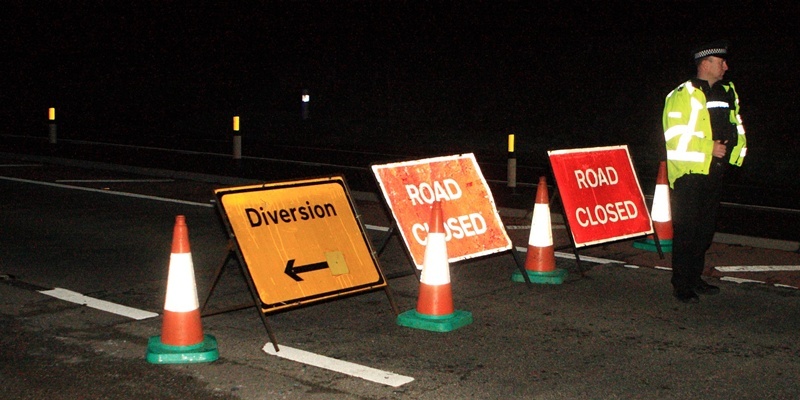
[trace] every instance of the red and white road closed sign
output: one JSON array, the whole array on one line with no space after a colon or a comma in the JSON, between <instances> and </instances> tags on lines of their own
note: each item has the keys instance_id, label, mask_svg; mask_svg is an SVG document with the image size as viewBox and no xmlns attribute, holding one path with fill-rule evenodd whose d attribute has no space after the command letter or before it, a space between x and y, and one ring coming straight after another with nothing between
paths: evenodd
<instances>
[{"instance_id":1,"label":"red and white road closed sign","mask_svg":"<svg viewBox=\"0 0 800 400\"><path fill-rule=\"evenodd\" d=\"M654 233L652 223L627 147L618 146L548 151L551 164L575 246L580 247Z\"/></svg>"},{"instance_id":2,"label":"red and white road closed sign","mask_svg":"<svg viewBox=\"0 0 800 400\"><path fill-rule=\"evenodd\" d=\"M511 249L511 243L498 213L491 193L472 153L454 156L450 156L372 166L373 171L406 245L417 268L422 268L432 204L437 200L441 202L446 233L448 255L451 262Z\"/></svg>"}]
</instances>

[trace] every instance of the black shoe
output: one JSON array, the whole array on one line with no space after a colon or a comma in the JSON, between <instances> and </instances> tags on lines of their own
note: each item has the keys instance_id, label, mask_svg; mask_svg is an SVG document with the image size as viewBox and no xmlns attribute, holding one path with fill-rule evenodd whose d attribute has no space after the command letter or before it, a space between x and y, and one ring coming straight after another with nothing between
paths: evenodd
<instances>
[{"instance_id":1,"label":"black shoe","mask_svg":"<svg viewBox=\"0 0 800 400\"><path fill-rule=\"evenodd\" d=\"M680 289L676 288L673 293L674 297L675 297L680 301L684 303L698 303L699 299L698 295L691 289Z\"/></svg>"},{"instance_id":2,"label":"black shoe","mask_svg":"<svg viewBox=\"0 0 800 400\"><path fill-rule=\"evenodd\" d=\"M702 280L694 286L694 292L698 294L705 295L717 295L720 291L720 287L712 285Z\"/></svg>"}]
</instances>

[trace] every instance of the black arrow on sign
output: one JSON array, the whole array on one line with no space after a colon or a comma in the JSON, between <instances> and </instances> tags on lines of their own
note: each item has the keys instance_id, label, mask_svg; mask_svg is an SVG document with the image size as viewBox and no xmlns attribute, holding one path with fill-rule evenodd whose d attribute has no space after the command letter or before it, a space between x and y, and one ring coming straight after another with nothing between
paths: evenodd
<instances>
[{"instance_id":1,"label":"black arrow on sign","mask_svg":"<svg viewBox=\"0 0 800 400\"><path fill-rule=\"evenodd\" d=\"M329 268L327 261L300 266L294 266L295 259L288 260L284 271L286 275L287 275L296 281L304 281L298 274L308 272Z\"/></svg>"}]
</instances>

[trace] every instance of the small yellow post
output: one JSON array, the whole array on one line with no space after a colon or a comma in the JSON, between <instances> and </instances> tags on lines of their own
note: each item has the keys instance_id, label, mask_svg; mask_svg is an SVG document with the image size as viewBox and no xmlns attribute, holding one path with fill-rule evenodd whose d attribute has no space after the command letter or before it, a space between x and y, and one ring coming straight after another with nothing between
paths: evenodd
<instances>
[{"instance_id":1,"label":"small yellow post","mask_svg":"<svg viewBox=\"0 0 800 400\"><path fill-rule=\"evenodd\" d=\"M49 123L48 121L49 135L49 144L57 144L57 128L55 118L55 108L51 107L48 111L48 117Z\"/></svg>"},{"instance_id":2,"label":"small yellow post","mask_svg":"<svg viewBox=\"0 0 800 400\"><path fill-rule=\"evenodd\" d=\"M239 132L240 128L240 116L233 116L233 129L234 133L233 140L233 158L236 160L240 160L242 157L242 143L241 136Z\"/></svg>"},{"instance_id":3,"label":"small yellow post","mask_svg":"<svg viewBox=\"0 0 800 400\"><path fill-rule=\"evenodd\" d=\"M517 184L516 179L516 160L514 147L515 143L515 134L508 134L508 164L507 177L508 187L512 188L512 190L515 194Z\"/></svg>"}]
</instances>

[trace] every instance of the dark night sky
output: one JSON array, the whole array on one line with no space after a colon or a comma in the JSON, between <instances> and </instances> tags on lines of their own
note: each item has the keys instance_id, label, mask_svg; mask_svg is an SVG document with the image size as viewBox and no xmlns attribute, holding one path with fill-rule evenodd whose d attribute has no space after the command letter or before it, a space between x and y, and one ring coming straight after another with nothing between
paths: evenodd
<instances>
[{"instance_id":1,"label":"dark night sky","mask_svg":"<svg viewBox=\"0 0 800 400\"><path fill-rule=\"evenodd\" d=\"M675 62L685 48L704 38L734 38L757 27L760 35L781 36L781 24L753 23L771 17L782 18L781 11L757 6L755 14L740 12L706 18L713 7L687 2L669 2L655 6L648 2L614 3L590 6L528 6L501 3L385 2L374 1L356 2L173 2L133 3L106 1L78 7L64 1L48 6L18 6L4 36L6 50L23 61L49 63L55 68L45 77L55 79L117 79L132 75L172 79L215 76L244 80L261 73L284 74L290 71L322 78L335 77L336 73L366 73L372 70L401 75L420 74L436 79L457 71L515 67L523 72L591 66L602 68L603 56L624 51L649 57L662 56ZM583 56L583 62L574 59Z\"/></svg>"},{"instance_id":2,"label":"dark night sky","mask_svg":"<svg viewBox=\"0 0 800 400\"><path fill-rule=\"evenodd\" d=\"M579 126L613 130L620 123L659 128L664 95L691 74L690 48L702 41L726 38L733 42L730 76L737 82L744 104L752 106L750 119L756 127L781 137L794 129L798 120L796 68L797 54L796 27L800 8L791 2L733 1L598 2L532 5L527 2L477 2L369 1L283 2L269 1L123 2L6 2L2 19L2 114L7 123L56 104L72 114L91 114L97 119L155 124L167 114L249 113L265 119L279 119L295 111L299 90L308 87L317 96L319 113L353 119L366 118L417 119L495 131L536 120L581 119Z\"/></svg>"}]
</instances>

